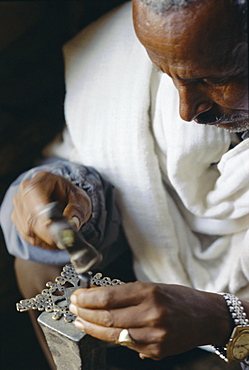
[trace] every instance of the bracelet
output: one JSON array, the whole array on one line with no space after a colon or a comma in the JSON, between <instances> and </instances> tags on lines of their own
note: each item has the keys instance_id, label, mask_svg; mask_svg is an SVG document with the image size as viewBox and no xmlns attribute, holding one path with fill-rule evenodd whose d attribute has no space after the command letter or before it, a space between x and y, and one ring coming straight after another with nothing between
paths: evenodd
<instances>
[{"instance_id":1,"label":"bracelet","mask_svg":"<svg viewBox=\"0 0 249 370\"><path fill-rule=\"evenodd\" d=\"M246 317L246 313L244 311L244 307L243 307L239 298L232 294L226 293L222 293L222 295L225 300L232 317L234 321L235 326L241 325L242 326L247 325L249 322L249 321Z\"/></svg>"},{"instance_id":2,"label":"bracelet","mask_svg":"<svg viewBox=\"0 0 249 370\"><path fill-rule=\"evenodd\" d=\"M246 317L246 314L239 298L232 294L228 293L222 293L221 295L225 300L234 322L235 326L243 326L241 327L248 325L249 321ZM226 362L230 362L229 361L227 357L227 347L226 347L215 345L212 346L215 348L215 354L216 354L222 359Z\"/></svg>"},{"instance_id":3,"label":"bracelet","mask_svg":"<svg viewBox=\"0 0 249 370\"><path fill-rule=\"evenodd\" d=\"M247 366L249 366L249 356L243 360L242 363Z\"/></svg>"}]
</instances>

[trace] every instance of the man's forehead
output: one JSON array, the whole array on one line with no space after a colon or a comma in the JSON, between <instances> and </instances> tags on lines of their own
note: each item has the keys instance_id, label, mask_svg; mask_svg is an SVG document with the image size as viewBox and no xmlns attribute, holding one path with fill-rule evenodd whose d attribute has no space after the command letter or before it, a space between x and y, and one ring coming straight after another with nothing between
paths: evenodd
<instances>
[{"instance_id":1,"label":"man's forehead","mask_svg":"<svg viewBox=\"0 0 249 370\"><path fill-rule=\"evenodd\" d=\"M210 56L210 54L217 55L220 59L234 49L237 43L238 25L237 30L233 15L229 9L224 10L224 6L223 1L207 0L201 5L167 11L161 14L155 13L144 4L138 1L134 1L133 8L134 20L134 24L137 35L141 42L151 53L157 53L165 49L168 53L164 57L181 59L181 53L185 56L186 53L191 52L197 53L200 57Z\"/></svg>"},{"instance_id":2,"label":"man's forehead","mask_svg":"<svg viewBox=\"0 0 249 370\"><path fill-rule=\"evenodd\" d=\"M133 14L135 27L138 31L141 27L146 33L146 31L152 34L154 30L164 29L165 33L170 33L173 29L173 32L184 30L184 32L195 33L196 30L200 30L203 35L206 27L210 29L219 27L219 28L224 30L224 28L231 29L231 26L236 26L237 20L234 14L234 9L231 5L229 0L195 0L193 3L188 1L189 5L184 7L172 8L166 11L156 12L150 6L146 5L147 3L140 0L133 0ZM238 27L232 32L234 32L235 32L240 28ZM149 3L154 3L154 0L153 0Z\"/></svg>"}]
</instances>

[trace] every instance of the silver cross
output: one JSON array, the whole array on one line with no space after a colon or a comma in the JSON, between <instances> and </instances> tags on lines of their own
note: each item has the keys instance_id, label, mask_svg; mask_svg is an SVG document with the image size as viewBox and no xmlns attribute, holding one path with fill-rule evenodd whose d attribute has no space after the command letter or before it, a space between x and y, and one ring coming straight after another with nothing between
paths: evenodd
<instances>
[{"instance_id":1,"label":"silver cross","mask_svg":"<svg viewBox=\"0 0 249 370\"><path fill-rule=\"evenodd\" d=\"M82 369L87 370L106 369L106 349L115 345L99 340L88 335L75 327L73 323L76 317L69 310L70 296L76 289L81 287L81 279L75 271L73 266L70 264L63 267L62 275L55 279L55 283L49 282L46 284L47 288L33 298L22 300L16 305L18 311L23 312L32 309L37 309L44 312L38 317L38 322L42 329L54 361L58 370L77 370ZM88 272L90 279L90 284L98 286L119 285L124 283L117 279L112 280L108 277L103 277L101 273L92 274L92 272ZM60 320L63 316L65 320Z\"/></svg>"},{"instance_id":2,"label":"silver cross","mask_svg":"<svg viewBox=\"0 0 249 370\"><path fill-rule=\"evenodd\" d=\"M17 310L21 312L27 311L31 309L37 309L40 311L53 312L53 319L57 320L63 317L66 322L71 322L75 320L76 316L69 311L70 299L71 294L77 289L81 287L81 281L72 264L69 264L64 266L60 276L55 279L55 283L49 282L46 283L47 289L42 290L41 294L36 295L36 297L28 299L22 300L18 303L16 305ZM117 279L112 280L108 277L102 277L101 273L92 274L92 272L88 272L90 280L90 284L98 286L119 285L124 283Z\"/></svg>"}]
</instances>

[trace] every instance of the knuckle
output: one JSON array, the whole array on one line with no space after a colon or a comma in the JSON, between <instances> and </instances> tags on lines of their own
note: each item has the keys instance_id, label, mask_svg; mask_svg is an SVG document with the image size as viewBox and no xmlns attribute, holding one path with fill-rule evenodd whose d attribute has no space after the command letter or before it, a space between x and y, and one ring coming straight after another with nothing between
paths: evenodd
<instances>
[{"instance_id":1,"label":"knuckle","mask_svg":"<svg viewBox=\"0 0 249 370\"><path fill-rule=\"evenodd\" d=\"M157 284L153 283L144 283L143 286L144 294L147 300L148 297L150 297L150 299L154 301L154 299L155 301L158 293L158 289Z\"/></svg>"},{"instance_id":2,"label":"knuckle","mask_svg":"<svg viewBox=\"0 0 249 370\"><path fill-rule=\"evenodd\" d=\"M161 334L161 343L165 343L167 341L168 337L168 331L165 329L164 328Z\"/></svg>"},{"instance_id":3,"label":"knuckle","mask_svg":"<svg viewBox=\"0 0 249 370\"><path fill-rule=\"evenodd\" d=\"M101 305L99 306L104 308L108 307L111 300L111 296L109 291L107 290L109 289L104 290L103 288L103 290L99 292L98 299L98 304Z\"/></svg>"},{"instance_id":4,"label":"knuckle","mask_svg":"<svg viewBox=\"0 0 249 370\"><path fill-rule=\"evenodd\" d=\"M150 283L149 288L150 286L151 296L155 299L157 298L159 291L158 285L153 283Z\"/></svg>"},{"instance_id":5,"label":"knuckle","mask_svg":"<svg viewBox=\"0 0 249 370\"><path fill-rule=\"evenodd\" d=\"M33 188L33 184L32 179L28 180L25 180L22 182L20 184L19 192L22 197L24 197L28 195L32 190Z\"/></svg>"},{"instance_id":6,"label":"knuckle","mask_svg":"<svg viewBox=\"0 0 249 370\"><path fill-rule=\"evenodd\" d=\"M22 181L19 186L20 190L24 195L28 193L32 190L34 189L34 187L42 188L45 181L47 182L47 177L49 174L50 178L50 182L52 178L53 180L54 175L47 172L41 171L37 173L31 178L23 180Z\"/></svg>"},{"instance_id":7,"label":"knuckle","mask_svg":"<svg viewBox=\"0 0 249 370\"><path fill-rule=\"evenodd\" d=\"M42 180L47 180L48 177L52 178L50 179L54 179L58 176L50 172L46 171L40 171L36 173L30 180L32 183L36 183L37 181L40 182Z\"/></svg>"},{"instance_id":8,"label":"knuckle","mask_svg":"<svg viewBox=\"0 0 249 370\"><path fill-rule=\"evenodd\" d=\"M164 353L163 349L161 345L156 345L153 350L152 356L154 360L158 360L157 361L162 359L164 357Z\"/></svg>"},{"instance_id":9,"label":"knuckle","mask_svg":"<svg viewBox=\"0 0 249 370\"><path fill-rule=\"evenodd\" d=\"M118 338L119 334L117 335L118 334L114 331L111 331L109 335L109 338L111 342L117 343L118 342Z\"/></svg>"},{"instance_id":10,"label":"knuckle","mask_svg":"<svg viewBox=\"0 0 249 370\"><path fill-rule=\"evenodd\" d=\"M164 314L165 316L164 310L162 307L158 307L154 305L151 305L146 315L146 321L150 323L150 327L156 328L160 328L161 327L164 320Z\"/></svg>"},{"instance_id":11,"label":"knuckle","mask_svg":"<svg viewBox=\"0 0 249 370\"><path fill-rule=\"evenodd\" d=\"M84 321L84 331L90 335L94 335L94 331L91 324L86 321Z\"/></svg>"},{"instance_id":12,"label":"knuckle","mask_svg":"<svg viewBox=\"0 0 249 370\"><path fill-rule=\"evenodd\" d=\"M157 339L158 343L162 344L165 343L165 342L167 338L167 334L168 334L166 330L164 329L160 329L158 332Z\"/></svg>"},{"instance_id":13,"label":"knuckle","mask_svg":"<svg viewBox=\"0 0 249 370\"><path fill-rule=\"evenodd\" d=\"M162 324L163 319L164 320L165 313L163 308L161 307L155 307L153 311L154 311L154 325L158 327L159 325L159 328Z\"/></svg>"},{"instance_id":14,"label":"knuckle","mask_svg":"<svg viewBox=\"0 0 249 370\"><path fill-rule=\"evenodd\" d=\"M114 325L114 321L112 315L110 311L105 311L103 314L102 321L104 326L108 327L112 327Z\"/></svg>"},{"instance_id":15,"label":"knuckle","mask_svg":"<svg viewBox=\"0 0 249 370\"><path fill-rule=\"evenodd\" d=\"M36 223L36 219L33 214L29 214L27 217L26 223L25 223L24 227L26 235L29 236L33 237L34 235L34 228Z\"/></svg>"},{"instance_id":16,"label":"knuckle","mask_svg":"<svg viewBox=\"0 0 249 370\"><path fill-rule=\"evenodd\" d=\"M159 328L157 329L153 329L150 334L150 338L152 342L159 344L157 345L162 345L166 342L167 338L167 331L163 328Z\"/></svg>"},{"instance_id":17,"label":"knuckle","mask_svg":"<svg viewBox=\"0 0 249 370\"><path fill-rule=\"evenodd\" d=\"M148 292L148 283L144 283L140 281L137 281L133 283L136 288L136 290L141 292L145 293L146 296Z\"/></svg>"}]
</instances>

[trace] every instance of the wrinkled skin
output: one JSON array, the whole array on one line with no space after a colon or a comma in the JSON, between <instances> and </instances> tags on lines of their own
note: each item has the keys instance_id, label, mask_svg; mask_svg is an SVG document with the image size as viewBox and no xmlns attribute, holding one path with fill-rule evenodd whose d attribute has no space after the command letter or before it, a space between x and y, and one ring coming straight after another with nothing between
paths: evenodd
<instances>
[{"instance_id":1,"label":"wrinkled skin","mask_svg":"<svg viewBox=\"0 0 249 370\"><path fill-rule=\"evenodd\" d=\"M66 179L60 176L55 175L48 172L39 172L31 179L23 181L20 185L19 191L15 196L13 200L14 206L14 210L12 214L12 220L21 236L31 244L48 249L58 249L51 237L48 227L51 221L44 216L39 215L45 205L53 201L59 201L65 206L63 215L72 221L73 225L78 229L88 220L91 215L91 202L85 191L76 186Z\"/></svg>"},{"instance_id":2,"label":"wrinkled skin","mask_svg":"<svg viewBox=\"0 0 249 370\"><path fill-rule=\"evenodd\" d=\"M211 343L217 343L226 344L231 330L231 319L222 297L216 294L202 292L183 286L137 282L116 286L77 290L71 297L72 303L69 309L78 316L75 326L91 335L103 340L117 343L121 328L127 328L135 343L131 348L139 352L142 359L148 357L158 360L166 356L180 353L200 345Z\"/></svg>"},{"instance_id":3,"label":"wrinkled skin","mask_svg":"<svg viewBox=\"0 0 249 370\"><path fill-rule=\"evenodd\" d=\"M170 13L165 16L156 15L142 4L133 0L134 23L137 36L145 47L151 60L163 73L167 73L172 79L178 91L180 99L180 116L187 121L195 120L199 123L212 124L234 131L243 131L249 128L248 120L247 68L244 64L248 53L244 42L238 43L238 30L234 23L232 11L224 11L224 1L209 0L199 7ZM120 286L76 291L72 297L73 304L69 307L78 317L75 323L76 327L100 339L117 343L122 328L128 328L131 336L136 342L130 347L140 353L141 358L149 357L156 360L186 351L200 345L215 343L221 345L226 345L232 329L232 321L223 298L219 295L203 292L181 286L138 282ZM243 302L247 312L249 312L248 303Z\"/></svg>"},{"instance_id":4,"label":"wrinkled skin","mask_svg":"<svg viewBox=\"0 0 249 370\"><path fill-rule=\"evenodd\" d=\"M244 43L237 44L237 29L234 24L231 12L224 12L224 1L208 0L197 9L193 8L162 17L146 10L145 6L134 1L134 20L136 33L156 66L172 78L180 97L180 115L186 122L194 119L199 123L207 123L238 131L248 127L248 107L246 70L244 63L246 53ZM213 343L223 345L227 342L232 330L232 321L225 302L221 295L204 292L181 286L162 284L136 282L117 286L75 290L71 298L72 303L69 309L78 316L75 322L76 327L97 338L116 343L122 328L128 328L131 336L136 342L130 347L139 353L141 358L149 357L157 360L167 356L180 353L200 345ZM34 179L22 184L20 192L15 199L15 210L13 216L13 221L21 235L33 244L54 248L47 229L47 220L37 220L37 214L45 204L55 198L63 201L66 207L64 214L69 217L76 216L80 227L88 218L90 214L89 201L84 193L70 184L64 179L39 173ZM244 307L249 316L249 303L243 302ZM215 117L219 118L223 117L224 122L215 123ZM220 27L228 32L219 32ZM236 121L231 121L233 116L237 117Z\"/></svg>"},{"instance_id":5,"label":"wrinkled skin","mask_svg":"<svg viewBox=\"0 0 249 370\"><path fill-rule=\"evenodd\" d=\"M160 71L169 75L172 79L178 91L180 100L180 114L182 119L186 121L194 120L198 123L214 125L235 131L242 131L249 128L248 113L248 41L243 39L239 25L241 21L234 17L234 10L226 0L207 0L201 6L196 5L175 11L166 12L164 16L156 14L150 10L142 3L133 0L134 27L139 39L144 46L150 58Z\"/></svg>"}]
</instances>

